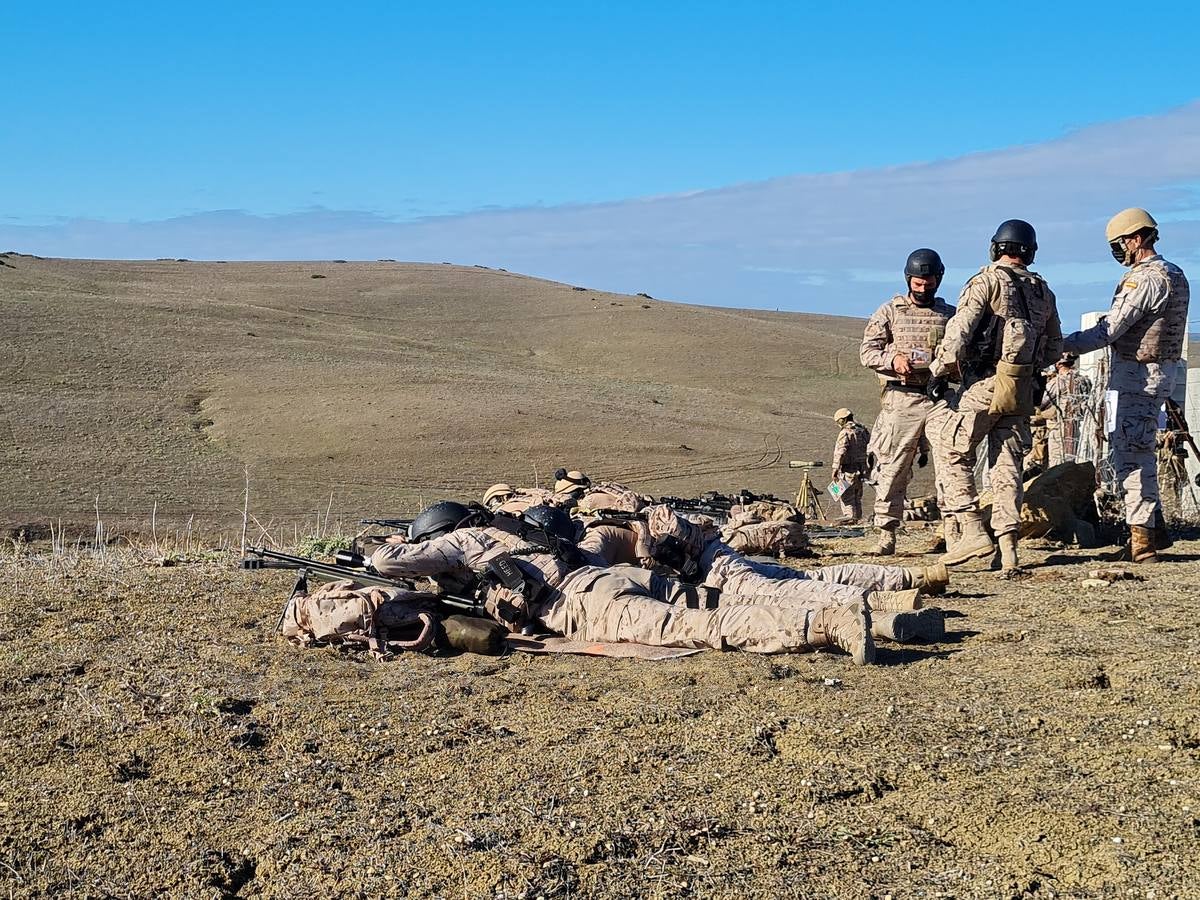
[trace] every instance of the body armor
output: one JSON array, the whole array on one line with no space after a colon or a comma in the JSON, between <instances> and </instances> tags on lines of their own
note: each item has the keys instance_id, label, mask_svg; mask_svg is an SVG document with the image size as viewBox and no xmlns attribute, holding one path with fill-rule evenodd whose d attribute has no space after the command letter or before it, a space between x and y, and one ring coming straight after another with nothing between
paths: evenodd
<instances>
[{"instance_id":1,"label":"body armor","mask_svg":"<svg viewBox=\"0 0 1200 900\"><path fill-rule=\"evenodd\" d=\"M889 326L891 333L891 355L899 353L913 358L913 351L926 351L929 355L912 374L902 379L898 376L880 376L887 382L921 385L927 383L929 377L928 366L937 344L944 333L946 324L953 314L954 309L938 297L931 305L923 307L914 303L906 296L898 296L893 299L889 313Z\"/></svg>"},{"instance_id":2,"label":"body armor","mask_svg":"<svg viewBox=\"0 0 1200 900\"><path fill-rule=\"evenodd\" d=\"M1180 359L1186 332L1190 289L1186 278L1180 268L1158 256L1136 265L1123 277L1116 290L1116 297L1123 291L1129 278L1153 276L1149 270L1153 270L1168 282L1170 290L1166 304L1160 312L1144 317L1113 343L1113 351L1118 358L1139 363L1168 362Z\"/></svg>"}]
</instances>

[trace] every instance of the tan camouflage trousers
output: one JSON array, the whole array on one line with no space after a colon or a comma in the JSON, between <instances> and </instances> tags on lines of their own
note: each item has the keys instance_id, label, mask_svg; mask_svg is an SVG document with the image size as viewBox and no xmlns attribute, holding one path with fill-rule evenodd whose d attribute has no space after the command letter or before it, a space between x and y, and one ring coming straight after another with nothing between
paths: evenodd
<instances>
[{"instance_id":1,"label":"tan camouflage trousers","mask_svg":"<svg viewBox=\"0 0 1200 900\"><path fill-rule=\"evenodd\" d=\"M684 604L663 602L675 591L672 581L635 567L619 566L605 569L589 567L575 571L559 588L559 596L540 610L539 620L549 629L576 641L633 642L654 646L735 650L767 654L812 650L806 639L810 612L806 609L752 602L750 598L721 598L725 601L713 608L692 608Z\"/></svg>"},{"instance_id":2,"label":"tan camouflage trousers","mask_svg":"<svg viewBox=\"0 0 1200 900\"><path fill-rule=\"evenodd\" d=\"M993 379L989 377L972 384L958 399L957 408L941 403L927 417L926 432L932 444L939 483L941 487L943 514L953 516L978 510L978 492L974 477L978 448L982 443L986 449L993 500L991 522L994 533L998 536L1019 531L1023 493L1022 468L1023 448L1031 443L1028 417L991 415L988 411L992 398Z\"/></svg>"},{"instance_id":3,"label":"tan camouflage trousers","mask_svg":"<svg viewBox=\"0 0 1200 900\"><path fill-rule=\"evenodd\" d=\"M785 566L759 562L755 560L743 560L756 573L771 580L806 580L850 586L870 591L884 590L889 591L903 590L912 587L910 576L903 567L868 564L845 564L802 570L797 570Z\"/></svg>"},{"instance_id":4,"label":"tan camouflage trousers","mask_svg":"<svg viewBox=\"0 0 1200 900\"><path fill-rule=\"evenodd\" d=\"M927 416L934 408L934 403L923 394L892 390L885 390L881 399L881 409L872 434L873 450L877 459L874 474L874 525L881 528L894 529L901 524L908 486L911 480L914 464L925 429Z\"/></svg>"},{"instance_id":5,"label":"tan camouflage trousers","mask_svg":"<svg viewBox=\"0 0 1200 900\"><path fill-rule=\"evenodd\" d=\"M705 584L719 589L724 593L759 598L784 598L798 604L814 604L818 606L838 605L865 599L868 588L803 577L772 577L762 572L763 568L770 572L784 568L766 564L755 563L742 557L721 554L715 557L705 578ZM783 570L796 575L795 570Z\"/></svg>"},{"instance_id":6,"label":"tan camouflage trousers","mask_svg":"<svg viewBox=\"0 0 1200 900\"><path fill-rule=\"evenodd\" d=\"M862 519L863 509L862 501L864 490L864 484L862 474L848 475L852 483L838 499L840 514L841 518L848 519L850 523L857 523Z\"/></svg>"},{"instance_id":7,"label":"tan camouflage trousers","mask_svg":"<svg viewBox=\"0 0 1200 900\"><path fill-rule=\"evenodd\" d=\"M1111 436L1115 474L1124 491L1125 516L1127 524L1153 527L1155 512L1160 500L1155 443L1158 421L1158 412L1162 405L1162 400L1140 394L1120 392L1117 401L1115 428Z\"/></svg>"}]
</instances>

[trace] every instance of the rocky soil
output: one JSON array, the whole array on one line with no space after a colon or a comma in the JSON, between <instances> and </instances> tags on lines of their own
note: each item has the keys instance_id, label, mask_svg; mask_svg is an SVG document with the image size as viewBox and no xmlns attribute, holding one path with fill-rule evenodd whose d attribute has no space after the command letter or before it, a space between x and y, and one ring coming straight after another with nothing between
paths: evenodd
<instances>
[{"instance_id":1,"label":"rocky soil","mask_svg":"<svg viewBox=\"0 0 1200 900\"><path fill-rule=\"evenodd\" d=\"M878 666L858 669L834 654L764 657L715 652L659 663L574 657L404 657L381 665L360 654L292 648L271 635L288 576L239 572L228 554L194 554L167 568L135 549L83 556L9 552L0 563L0 671L4 725L0 736L0 891L14 897L576 897L1169 897L1193 895L1200 868L1200 710L1195 610L1200 542L1183 542L1163 565L1106 586L1080 584L1096 566L1086 553L1041 546L1027 580L1006 583L987 571L961 575L942 603L953 615L945 644L882 648ZM822 544L825 561L847 561L860 546ZM901 547L914 555L927 539L912 533Z\"/></svg>"}]
</instances>

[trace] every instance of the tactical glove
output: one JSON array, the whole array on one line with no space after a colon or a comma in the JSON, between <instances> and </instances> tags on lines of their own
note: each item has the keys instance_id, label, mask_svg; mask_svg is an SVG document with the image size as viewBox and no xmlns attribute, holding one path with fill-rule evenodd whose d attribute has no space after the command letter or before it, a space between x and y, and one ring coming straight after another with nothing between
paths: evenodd
<instances>
[{"instance_id":1,"label":"tactical glove","mask_svg":"<svg viewBox=\"0 0 1200 900\"><path fill-rule=\"evenodd\" d=\"M919 468L925 468L928 463L928 452L923 451L918 454L917 459L917 464Z\"/></svg>"},{"instance_id":2,"label":"tactical glove","mask_svg":"<svg viewBox=\"0 0 1200 900\"><path fill-rule=\"evenodd\" d=\"M935 402L941 402L949 392L949 378L945 375L938 375L930 378L926 390L927 397Z\"/></svg>"}]
</instances>

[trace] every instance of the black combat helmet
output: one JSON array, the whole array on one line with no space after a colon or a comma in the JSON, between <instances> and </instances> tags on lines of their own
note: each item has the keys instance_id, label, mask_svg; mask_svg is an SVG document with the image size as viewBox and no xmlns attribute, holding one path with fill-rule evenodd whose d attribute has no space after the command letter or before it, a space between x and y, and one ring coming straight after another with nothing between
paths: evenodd
<instances>
[{"instance_id":1,"label":"black combat helmet","mask_svg":"<svg viewBox=\"0 0 1200 900\"><path fill-rule=\"evenodd\" d=\"M523 522L536 528L555 538L572 543L576 540L576 530L575 523L568 514L561 509L546 505L537 505L527 509L521 516Z\"/></svg>"},{"instance_id":2,"label":"black combat helmet","mask_svg":"<svg viewBox=\"0 0 1200 900\"><path fill-rule=\"evenodd\" d=\"M1000 224L991 240L990 255L993 262L1003 255L1008 255L1020 258L1027 264L1032 263L1037 249L1036 232L1032 225L1022 220L1014 219L1005 221Z\"/></svg>"},{"instance_id":3,"label":"black combat helmet","mask_svg":"<svg viewBox=\"0 0 1200 900\"><path fill-rule=\"evenodd\" d=\"M418 515L409 526L408 537L411 542L425 541L465 526L480 524L482 520L480 512L455 501L440 501L427 508Z\"/></svg>"},{"instance_id":4,"label":"black combat helmet","mask_svg":"<svg viewBox=\"0 0 1200 900\"><path fill-rule=\"evenodd\" d=\"M939 283L945 272L945 267L938 253L930 248L922 248L913 251L908 257L905 265L904 272L906 279L913 277L934 278L938 279Z\"/></svg>"}]
</instances>

